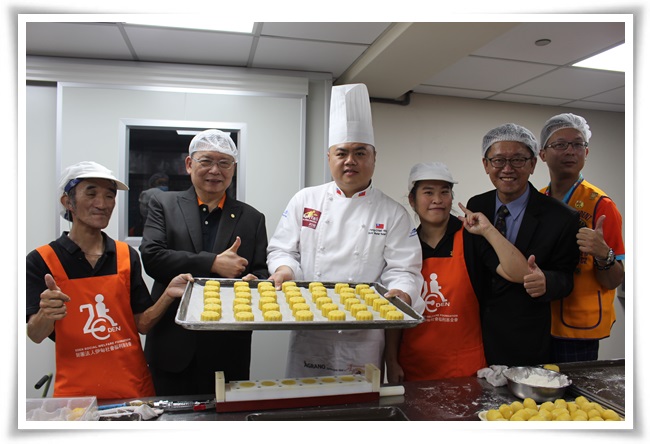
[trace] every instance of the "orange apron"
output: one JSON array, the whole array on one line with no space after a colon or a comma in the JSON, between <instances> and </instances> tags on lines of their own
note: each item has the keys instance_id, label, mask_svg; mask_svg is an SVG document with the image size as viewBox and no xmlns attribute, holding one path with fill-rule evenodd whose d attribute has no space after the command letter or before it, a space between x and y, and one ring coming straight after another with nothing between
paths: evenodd
<instances>
[{"instance_id":1,"label":"orange apron","mask_svg":"<svg viewBox=\"0 0 650 444\"><path fill-rule=\"evenodd\" d=\"M478 301L470 281L465 262L463 243L463 228L454 233L454 243L452 257L437 257L424 259L422 271L425 283L422 296L425 301L424 322L417 326L403 331L399 354L399 362L404 372L405 380L428 380L475 375L478 370L487 366L484 354Z\"/></svg>"},{"instance_id":2,"label":"orange apron","mask_svg":"<svg viewBox=\"0 0 650 444\"><path fill-rule=\"evenodd\" d=\"M118 274L69 280L67 275L53 249L48 244L37 249L49 268L57 285L71 299L67 304L67 317L55 323L55 344L56 374L54 390L54 397L95 396L99 399L137 398L155 395L152 379L147 366L130 304L130 260L128 244L116 241Z\"/></svg>"}]
</instances>

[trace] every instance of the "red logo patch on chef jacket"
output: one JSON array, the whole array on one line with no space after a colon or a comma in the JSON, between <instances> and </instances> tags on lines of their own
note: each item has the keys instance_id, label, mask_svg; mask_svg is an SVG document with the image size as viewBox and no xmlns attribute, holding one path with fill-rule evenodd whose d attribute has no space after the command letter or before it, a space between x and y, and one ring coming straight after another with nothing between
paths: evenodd
<instances>
[{"instance_id":1,"label":"red logo patch on chef jacket","mask_svg":"<svg viewBox=\"0 0 650 444\"><path fill-rule=\"evenodd\" d=\"M303 212L302 225L304 227L316 229L321 215L321 211L316 210L308 208L304 208Z\"/></svg>"}]
</instances>

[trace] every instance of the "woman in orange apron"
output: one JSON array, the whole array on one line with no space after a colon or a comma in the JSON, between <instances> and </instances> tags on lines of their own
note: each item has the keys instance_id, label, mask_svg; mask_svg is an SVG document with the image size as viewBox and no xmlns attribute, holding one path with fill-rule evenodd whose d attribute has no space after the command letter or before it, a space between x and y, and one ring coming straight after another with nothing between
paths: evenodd
<instances>
[{"instance_id":1,"label":"woman in orange apron","mask_svg":"<svg viewBox=\"0 0 650 444\"><path fill-rule=\"evenodd\" d=\"M419 163L413 167L409 179L409 202L420 220L418 231L422 248L423 260L422 272L424 284L421 296L425 301L424 322L411 329L386 331L386 360L388 382L397 382L415 380L428 380L475 375L477 370L486 367L482 338L478 299L474 289L478 287L477 276L471 276L468 269L477 271L479 267L468 267L465 246L474 234L482 236L492 245L501 262L496 271L507 279L523 282L523 276L528 274L528 263L522 254L495 229L486 217L479 213L472 213L459 204L466 216L459 218L451 215L454 179L445 164L437 163Z\"/></svg>"}]
</instances>

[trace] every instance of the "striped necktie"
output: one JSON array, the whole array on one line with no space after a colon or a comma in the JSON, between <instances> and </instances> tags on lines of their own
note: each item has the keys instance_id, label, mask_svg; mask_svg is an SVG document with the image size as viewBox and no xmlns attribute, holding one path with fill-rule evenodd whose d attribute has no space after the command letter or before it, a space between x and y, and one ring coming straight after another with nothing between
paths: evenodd
<instances>
[{"instance_id":1,"label":"striped necktie","mask_svg":"<svg viewBox=\"0 0 650 444\"><path fill-rule=\"evenodd\" d=\"M495 223L495 227L505 238L507 231L506 227L505 218L510 214L506 206L503 205L498 209Z\"/></svg>"}]
</instances>

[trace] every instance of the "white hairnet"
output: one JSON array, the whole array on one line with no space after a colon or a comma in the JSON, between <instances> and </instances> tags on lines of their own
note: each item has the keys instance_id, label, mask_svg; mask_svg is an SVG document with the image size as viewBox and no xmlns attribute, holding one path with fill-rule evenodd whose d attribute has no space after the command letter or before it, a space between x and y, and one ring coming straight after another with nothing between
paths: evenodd
<instances>
[{"instance_id":1,"label":"white hairnet","mask_svg":"<svg viewBox=\"0 0 650 444\"><path fill-rule=\"evenodd\" d=\"M506 123L489 131L483 138L482 150L482 154L484 157L488 150L494 143L502 141L513 141L525 144L532 152L535 157L539 154L539 146L537 140L532 132L522 126L512 123Z\"/></svg>"},{"instance_id":2,"label":"white hairnet","mask_svg":"<svg viewBox=\"0 0 650 444\"><path fill-rule=\"evenodd\" d=\"M237 162L238 158L238 150L228 133L215 129L208 129L196 135L191 141L189 147L189 155L191 156L194 152L201 151L213 151L218 152L232 156Z\"/></svg>"},{"instance_id":3,"label":"white hairnet","mask_svg":"<svg viewBox=\"0 0 650 444\"><path fill-rule=\"evenodd\" d=\"M420 163L416 164L412 167L409 175L408 188L409 194L413 189L416 182L423 180L436 180L445 181L451 184L459 183L454 180L446 164L439 162L430 162L428 163Z\"/></svg>"},{"instance_id":4,"label":"white hairnet","mask_svg":"<svg viewBox=\"0 0 650 444\"><path fill-rule=\"evenodd\" d=\"M585 142L588 142L591 136L591 132L586 120L582 117L571 113L563 113L550 118L545 124L541 132L540 139L543 143L540 146L545 147L548 140L554 132L566 128L572 128L580 132L583 136Z\"/></svg>"}]
</instances>

